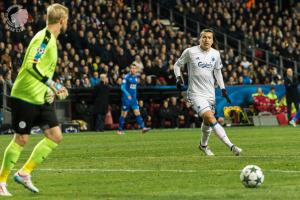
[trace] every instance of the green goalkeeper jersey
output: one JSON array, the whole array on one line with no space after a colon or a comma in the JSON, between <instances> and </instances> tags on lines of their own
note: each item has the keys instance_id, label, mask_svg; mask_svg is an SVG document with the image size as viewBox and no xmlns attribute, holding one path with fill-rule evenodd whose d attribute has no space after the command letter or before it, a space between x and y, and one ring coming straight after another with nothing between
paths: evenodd
<instances>
[{"instance_id":1,"label":"green goalkeeper jersey","mask_svg":"<svg viewBox=\"0 0 300 200\"><path fill-rule=\"evenodd\" d=\"M33 38L30 43L27 49L24 57L23 62L17 77L13 85L11 96L25 101L33 104L40 105L45 104L45 94L48 88L49 87L42 82L43 78L47 77L51 80L55 71L57 60L57 46L55 37L49 30L45 28L37 33Z\"/></svg>"}]
</instances>

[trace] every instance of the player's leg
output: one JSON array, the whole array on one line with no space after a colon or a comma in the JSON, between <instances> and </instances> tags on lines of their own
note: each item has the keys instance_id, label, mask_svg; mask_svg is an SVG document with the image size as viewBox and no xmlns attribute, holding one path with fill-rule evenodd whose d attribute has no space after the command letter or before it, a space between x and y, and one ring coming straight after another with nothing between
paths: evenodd
<instances>
[{"instance_id":1,"label":"player's leg","mask_svg":"<svg viewBox=\"0 0 300 200\"><path fill-rule=\"evenodd\" d=\"M31 175L32 171L46 159L49 155L58 145L62 139L62 134L60 128L57 126L45 130L45 138L40 141L35 147L32 153L27 161L21 169L16 173L14 177L15 181L23 185L28 189L33 192L39 192L39 191L33 184L31 180Z\"/></svg>"},{"instance_id":2,"label":"player's leg","mask_svg":"<svg viewBox=\"0 0 300 200\"><path fill-rule=\"evenodd\" d=\"M29 134L25 135L15 134L14 137L9 144L6 149L4 153L4 156L2 162L0 173L0 196L11 196L6 187L6 183L9 175L11 171L17 162L25 144L27 144L29 138Z\"/></svg>"},{"instance_id":3,"label":"player's leg","mask_svg":"<svg viewBox=\"0 0 300 200\"><path fill-rule=\"evenodd\" d=\"M34 168L35 169L37 165L41 164L48 156L58 145L61 141L63 137L60 128L57 126L48 129L44 131L45 135L45 139L44 137L35 147L31 155L25 164L21 169L19 172L23 174L31 174Z\"/></svg>"},{"instance_id":4,"label":"player's leg","mask_svg":"<svg viewBox=\"0 0 300 200\"><path fill-rule=\"evenodd\" d=\"M128 111L128 107L126 106L122 106L122 109L121 114L119 120L119 126L117 134L121 135L124 134L124 129L125 119L127 115Z\"/></svg>"},{"instance_id":5,"label":"player's leg","mask_svg":"<svg viewBox=\"0 0 300 200\"><path fill-rule=\"evenodd\" d=\"M201 125L201 134L200 139L199 148L204 154L208 156L212 156L214 155L212 151L210 149L208 145L209 138L212 131L212 129L209 123L205 123L204 120ZM195 111L196 112L197 112L200 117L204 110L210 109L210 105L209 105L208 101L202 98L196 97L188 97L188 100L189 102L192 106Z\"/></svg>"},{"instance_id":6,"label":"player's leg","mask_svg":"<svg viewBox=\"0 0 300 200\"><path fill-rule=\"evenodd\" d=\"M144 126L144 122L142 116L141 116L137 100L135 100L132 106L133 111L135 116L136 116L136 120L140 129L142 129L142 133L145 133L149 131L151 129Z\"/></svg>"},{"instance_id":7,"label":"player's leg","mask_svg":"<svg viewBox=\"0 0 300 200\"><path fill-rule=\"evenodd\" d=\"M44 130L45 137L35 146L29 158L21 169L15 174L14 179L17 183L21 184L27 189L33 192L39 192L38 188L34 186L31 180L31 175L32 171L46 159L49 155L58 145L62 139L62 135L61 130L58 125L59 124L57 119L53 105L43 105L40 109L40 114L36 123L40 124L42 129Z\"/></svg>"},{"instance_id":8,"label":"player's leg","mask_svg":"<svg viewBox=\"0 0 300 200\"><path fill-rule=\"evenodd\" d=\"M212 130L212 128L208 125L203 122L202 121L201 130L201 137L199 145L199 149L205 153L205 154L209 156L213 156L214 155L213 153L208 146L209 137L210 137Z\"/></svg>"},{"instance_id":9,"label":"player's leg","mask_svg":"<svg viewBox=\"0 0 300 200\"><path fill-rule=\"evenodd\" d=\"M232 143L228 137L223 127L219 124L214 116L214 113L209 109L204 109L203 111L203 115L201 112L201 116L206 124L210 124L210 125L215 132L219 139L237 156L241 154L242 149L241 149L237 147L233 144Z\"/></svg>"},{"instance_id":10,"label":"player's leg","mask_svg":"<svg viewBox=\"0 0 300 200\"><path fill-rule=\"evenodd\" d=\"M297 120L300 118L300 111L298 111L294 117L293 116L292 120L289 121L289 125L290 124L294 127L296 127Z\"/></svg>"},{"instance_id":11,"label":"player's leg","mask_svg":"<svg viewBox=\"0 0 300 200\"><path fill-rule=\"evenodd\" d=\"M122 99L122 103L121 114L119 120L119 127L117 133L117 134L122 135L124 134L124 129L125 119L127 115L128 111L130 107L130 102L131 101L127 100Z\"/></svg>"},{"instance_id":12,"label":"player's leg","mask_svg":"<svg viewBox=\"0 0 300 200\"><path fill-rule=\"evenodd\" d=\"M136 117L136 120L140 129L142 130L142 133L145 133L149 131L151 129L149 128L144 126L144 122L142 117L140 113L140 110L138 109L134 109L133 111Z\"/></svg>"},{"instance_id":13,"label":"player's leg","mask_svg":"<svg viewBox=\"0 0 300 200\"><path fill-rule=\"evenodd\" d=\"M29 139L29 135L33 122L36 117L38 113L37 107L33 105L18 99L13 98L11 99L12 117L12 127L14 131L16 131L13 138L5 150L0 172L0 196L11 196L11 194L7 191L6 186L7 179L11 171L15 165L18 160L23 148L27 143Z\"/></svg>"},{"instance_id":14,"label":"player's leg","mask_svg":"<svg viewBox=\"0 0 300 200\"><path fill-rule=\"evenodd\" d=\"M295 127L296 127L297 121L298 121L300 117L299 102L298 101L294 101L294 105L295 105L297 111L295 116L289 121L289 124Z\"/></svg>"}]
</instances>

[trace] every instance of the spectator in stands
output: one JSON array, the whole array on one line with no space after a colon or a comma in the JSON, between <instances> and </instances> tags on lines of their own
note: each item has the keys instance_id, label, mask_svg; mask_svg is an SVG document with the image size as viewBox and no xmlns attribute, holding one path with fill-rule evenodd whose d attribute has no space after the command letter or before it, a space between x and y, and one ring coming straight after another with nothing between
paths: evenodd
<instances>
[{"instance_id":1,"label":"spectator in stands","mask_svg":"<svg viewBox=\"0 0 300 200\"><path fill-rule=\"evenodd\" d=\"M90 88L91 87L90 78L89 80L88 76L84 76L83 79L83 87L86 88Z\"/></svg>"},{"instance_id":2,"label":"spectator in stands","mask_svg":"<svg viewBox=\"0 0 300 200\"><path fill-rule=\"evenodd\" d=\"M271 106L270 106L272 110L270 111L274 114L279 113L281 112L280 105L278 100L278 96L276 95L276 91L275 87L271 87L271 88L268 94L267 95L267 96L270 100Z\"/></svg>"},{"instance_id":3,"label":"spectator in stands","mask_svg":"<svg viewBox=\"0 0 300 200\"><path fill-rule=\"evenodd\" d=\"M265 96L265 94L263 92L262 88L258 87L256 93L252 94L252 97L261 96Z\"/></svg>"},{"instance_id":4,"label":"spectator in stands","mask_svg":"<svg viewBox=\"0 0 300 200\"><path fill-rule=\"evenodd\" d=\"M288 68L286 72L286 76L284 79L284 83L286 91L287 110L287 112L289 121L291 118L291 110L292 104L293 102L295 106L298 113L299 107L299 96L297 87L299 82L298 81L297 77L294 76L293 71L291 68Z\"/></svg>"},{"instance_id":5,"label":"spectator in stands","mask_svg":"<svg viewBox=\"0 0 300 200\"><path fill-rule=\"evenodd\" d=\"M256 2L255 6L246 8L244 3L240 3L237 1L230 1L225 4L208 1L199 1L187 0L184 4L180 1L178 1L176 6L177 10L183 14L188 13L187 17L191 17L209 27L212 27L221 33L225 33L232 37L237 38L243 42L245 42L245 46L252 48L263 48L261 49L272 51L273 55L269 54L271 63L279 62L278 55L284 56L292 60L299 60L299 54L296 46L299 46L300 34L297 34L297 29L299 22L295 21L299 9L295 9L299 4L295 3L288 7L280 8L277 1ZM256 50L256 56L260 58L264 58L264 53L260 50ZM237 45L229 41L229 45L237 48ZM289 63L293 63L286 58L284 62ZM205 9L205 7L213 7L213 9ZM181 22L175 18L175 21L180 24ZM247 63L243 58L243 65ZM194 8L196 8L196 12L194 14ZM214 20L211 20L212 16Z\"/></svg>"},{"instance_id":6,"label":"spectator in stands","mask_svg":"<svg viewBox=\"0 0 300 200\"><path fill-rule=\"evenodd\" d=\"M99 132L103 132L104 130L104 124L105 116L108 110L109 98L109 93L108 78L106 74L101 74L100 77L100 82L96 85L95 85L93 94L94 104L94 110L93 108L94 114L94 130Z\"/></svg>"},{"instance_id":7,"label":"spectator in stands","mask_svg":"<svg viewBox=\"0 0 300 200\"><path fill-rule=\"evenodd\" d=\"M80 79L76 79L75 82L74 88L83 88L82 84Z\"/></svg>"},{"instance_id":8,"label":"spectator in stands","mask_svg":"<svg viewBox=\"0 0 300 200\"><path fill-rule=\"evenodd\" d=\"M182 108L180 112L180 113L179 117L178 115L179 121L184 121L184 127L186 128L190 128L192 123L193 123L196 121L192 118L194 118L194 113L192 109L191 108L190 104L187 102L181 102L183 103Z\"/></svg>"},{"instance_id":9,"label":"spectator in stands","mask_svg":"<svg viewBox=\"0 0 300 200\"><path fill-rule=\"evenodd\" d=\"M182 119L183 116L181 114L181 110L179 105L177 103L177 98L175 97L171 97L170 99L171 105L169 105L170 111L171 109L172 116L172 120L174 123L175 128L178 128L179 126L179 114Z\"/></svg>"},{"instance_id":10,"label":"spectator in stands","mask_svg":"<svg viewBox=\"0 0 300 200\"><path fill-rule=\"evenodd\" d=\"M164 128L166 124L166 121L169 121L170 122L170 126L173 127L174 127L175 123L174 117L171 109L170 109L168 100L165 100L162 105L159 111L159 115L161 120L160 126L161 124L161 128Z\"/></svg>"},{"instance_id":11,"label":"spectator in stands","mask_svg":"<svg viewBox=\"0 0 300 200\"><path fill-rule=\"evenodd\" d=\"M110 3L103 4L95 1L87 5L85 1L81 1L75 4L72 1L67 3L73 10L70 17L72 21L72 26L67 31L68 38L62 34L63 39L59 45L63 52L60 56L61 60L60 65L69 69L69 73L72 74L71 84L74 86L77 78L82 78L82 74L87 74L90 79L94 71L107 74L111 85L117 85L118 79L128 72L126 68L130 63L135 62L139 63L145 67L140 73L145 73L146 77L150 75L154 75L159 78L152 80L150 85L160 85L171 84L174 80L171 73L175 58L179 57L184 48L190 45L194 44L191 34L184 35L181 31L176 32L162 25L159 20L154 19L148 2L139 1L135 6L135 10L142 8L141 12L133 14L128 13L128 5L124 4L120 8L120 4L115 4L114 6ZM278 26L284 26L283 19L289 19L289 15L282 17L280 16L281 25L269 26L273 27L271 33L267 33L265 29L259 29L259 25L251 24L253 18L257 16L252 14L264 8L271 8L271 4L262 5L258 10L252 9L250 11L251 15L237 19L236 15L228 12L229 8L237 11L237 13L249 13L241 4L231 8L232 3L226 4L224 9L220 4L213 3L217 11L218 15L213 15L211 10L207 11L210 16L216 23L216 27L222 27L222 32L229 32L229 28L233 34L240 35L239 31L246 33L251 32L251 34L258 32L258 42L268 43L262 39L261 32L264 32L265 38L272 37L271 41L279 41L278 44L274 42L271 44L273 52L281 53L281 41L285 34L283 34ZM5 64L5 68L10 68L12 63L13 70L12 74L13 80L16 76L18 68L25 51L24 46L32 37L35 31L45 25L40 23L41 20L36 20L30 21L25 25L26 31L24 38L16 40L5 25L5 21L1 19L0 24L4 28L3 35L0 39L0 56L4 58L0 60L0 64ZM244 57L240 62L237 56L237 51L231 47L224 55L224 69L228 68L228 80L232 77L237 65L241 64L246 69L250 62ZM300 32L292 23L292 27L287 27L288 31L285 33L291 38L287 38L285 44L288 44L287 51L297 59L300 52L300 45L294 41L299 41ZM181 10L188 12L191 10L191 16L198 16L197 19L202 19L205 23L207 20L207 14L205 10L202 6L210 6L210 2L200 2L196 3L187 1L189 6ZM44 5L38 5L38 2L32 1L32 7L39 7L35 11L30 13L34 19L40 19L45 16L43 14ZM263 75L259 80L253 78L253 82L262 84L272 81L271 76L265 79ZM251 73L260 69L255 67L248 72L251 79L252 79ZM63 77L64 70L59 70L57 76ZM113 68L119 63L117 73ZM178 4L177 7L180 8L185 4ZM240 74L233 80L237 82ZM145 7L150 11L145 14ZM277 16L280 12L272 13ZM66 83L67 79L63 79L63 83ZM274 64L279 59L275 58ZM272 58L270 55L270 62Z\"/></svg>"},{"instance_id":12,"label":"spectator in stands","mask_svg":"<svg viewBox=\"0 0 300 200\"><path fill-rule=\"evenodd\" d=\"M135 58L134 62L132 63L136 65L138 70L138 74L141 74L139 73L143 72L144 66L140 56L138 55L136 55Z\"/></svg>"},{"instance_id":13,"label":"spectator in stands","mask_svg":"<svg viewBox=\"0 0 300 200\"><path fill-rule=\"evenodd\" d=\"M137 13L128 13L129 4L124 3L122 7L117 3L112 5L111 3L103 4L93 0L88 4L84 1L79 1L74 4L74 0L66 2L73 9L70 18L72 25L67 31L68 37L61 35L65 39L60 42L59 47L63 52L58 55L61 60L59 67L67 69L57 71L57 75L66 86L76 88L90 87L94 85L91 76L95 72L108 74L110 85L120 86L124 75L128 69L124 62L137 61L145 66L141 73L141 85L151 86L155 85L174 84L175 78L172 74L174 62L180 55L183 49L194 43L191 35L185 35L179 30L178 32L162 25L159 20L154 19L155 13L151 11L145 12L145 8L150 8L148 1L138 1L132 8ZM246 47L264 47L272 52L274 56L270 55L270 63L278 64L278 55L292 56L295 61L299 60L300 50L300 29L293 14L297 12L299 5L285 11L280 9L274 4L264 3L248 10L240 3L234 4L235 0L225 4L206 1L194 1L188 0L188 7L183 3L179 5L168 3L179 8L184 12L190 13L190 17L197 17L203 23L209 22L207 18L213 19L209 23L222 32L235 35L245 34ZM28 44L35 32L43 26L42 20L46 4L40 4L36 1L31 1L29 7L39 7L34 12L30 12L34 20L28 22L25 26L24 37L18 39L7 28L4 16L0 21L0 59L0 74L5 75L9 69L12 74L12 82L15 78L25 51L24 47ZM244 57L238 57L237 47L229 41L228 42L231 47L222 54L224 67L224 78L228 85L245 84L248 77L252 80L252 84L280 84L279 68L271 69L257 60L250 60L251 53ZM239 65L248 70L246 79L241 71L237 69ZM260 51L255 51L255 56L262 59L265 55ZM122 55L122 66L117 65L120 61L118 55ZM84 80L83 74L87 75L90 81ZM213 5L215 9L204 9ZM269 9L267 17L262 16ZM66 78L71 74L71 79ZM215 15L211 11L216 10ZM262 24L258 23L261 19Z\"/></svg>"},{"instance_id":14,"label":"spectator in stands","mask_svg":"<svg viewBox=\"0 0 300 200\"><path fill-rule=\"evenodd\" d=\"M248 69L248 67L249 67L251 63L247 60L246 56L243 56L243 60L241 61L241 65L242 65L244 69Z\"/></svg>"},{"instance_id":15,"label":"spectator in stands","mask_svg":"<svg viewBox=\"0 0 300 200\"><path fill-rule=\"evenodd\" d=\"M65 86L68 90L72 88L73 88L71 81L72 80L67 80L65 84Z\"/></svg>"},{"instance_id":16,"label":"spectator in stands","mask_svg":"<svg viewBox=\"0 0 300 200\"><path fill-rule=\"evenodd\" d=\"M278 74L277 69L276 67L272 67L271 70L271 74L270 72L271 78L271 84L275 85L276 84L282 84L282 77Z\"/></svg>"},{"instance_id":17,"label":"spectator in stands","mask_svg":"<svg viewBox=\"0 0 300 200\"><path fill-rule=\"evenodd\" d=\"M243 76L243 80L242 84L247 85L248 85L252 84L253 80L250 78L249 74L248 69L243 69L243 74L242 78Z\"/></svg>"},{"instance_id":18,"label":"spectator in stands","mask_svg":"<svg viewBox=\"0 0 300 200\"><path fill-rule=\"evenodd\" d=\"M151 117L148 113L148 111L146 107L144 106L144 102L143 100L139 100L138 103L140 110L141 115L144 120L145 123L148 127L149 121L151 124Z\"/></svg>"},{"instance_id":19,"label":"spectator in stands","mask_svg":"<svg viewBox=\"0 0 300 200\"><path fill-rule=\"evenodd\" d=\"M90 79L91 88L92 87L93 87L97 85L99 83L100 83L99 75L97 71L95 71L94 70L93 75Z\"/></svg>"},{"instance_id":20,"label":"spectator in stands","mask_svg":"<svg viewBox=\"0 0 300 200\"><path fill-rule=\"evenodd\" d=\"M273 101L274 105L278 106L279 105L278 98L276 94L276 92L275 87L271 87L271 88L268 94L267 93L267 97L271 100L272 103Z\"/></svg>"},{"instance_id":21,"label":"spectator in stands","mask_svg":"<svg viewBox=\"0 0 300 200\"><path fill-rule=\"evenodd\" d=\"M233 77L231 76L230 75L228 82L227 81L226 85L236 85L237 84Z\"/></svg>"}]
</instances>

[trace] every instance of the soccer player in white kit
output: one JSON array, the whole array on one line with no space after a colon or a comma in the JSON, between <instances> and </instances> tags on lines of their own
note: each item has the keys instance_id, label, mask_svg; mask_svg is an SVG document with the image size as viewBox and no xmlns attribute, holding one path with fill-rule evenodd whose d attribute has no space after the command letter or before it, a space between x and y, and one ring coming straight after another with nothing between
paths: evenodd
<instances>
[{"instance_id":1,"label":"soccer player in white kit","mask_svg":"<svg viewBox=\"0 0 300 200\"><path fill-rule=\"evenodd\" d=\"M193 108L203 120L201 127L201 133L202 131L199 148L205 155L210 156L214 155L208 146L209 137L212 131L213 130L221 141L237 156L241 155L242 150L230 142L224 129L217 121L214 115L215 99L215 89L214 84L216 80L222 92L222 96L226 98L227 102L231 103L226 91L221 70L222 68L222 63L219 51L213 48L212 47L214 40L214 34L212 30L208 29L204 29L200 35L200 45L191 47L184 50L184 51L174 66L174 72L177 80L176 84L178 89L181 90L184 85L180 70L182 68L187 64L188 70L188 84L187 97Z\"/></svg>"}]
</instances>

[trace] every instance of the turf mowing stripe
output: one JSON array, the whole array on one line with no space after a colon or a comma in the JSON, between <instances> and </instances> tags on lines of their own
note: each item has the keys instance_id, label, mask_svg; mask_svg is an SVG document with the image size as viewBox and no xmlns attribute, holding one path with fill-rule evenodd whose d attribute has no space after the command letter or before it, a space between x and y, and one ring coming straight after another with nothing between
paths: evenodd
<instances>
[{"instance_id":1,"label":"turf mowing stripe","mask_svg":"<svg viewBox=\"0 0 300 200\"><path fill-rule=\"evenodd\" d=\"M192 170L172 169L126 169L100 169L96 168L86 169L75 169L68 168L70 169L64 168L66 169L45 168L40 168L42 169L35 169L38 171L53 171L57 172L61 171L66 172L133 172L131 173L140 172L165 172L184 173L191 173L204 172L202 171L209 172L239 172L242 170L235 170L227 169L229 170L224 169L224 170L219 169L213 170ZM262 171L266 172L285 173L300 173L300 170L264 170Z\"/></svg>"},{"instance_id":2,"label":"turf mowing stripe","mask_svg":"<svg viewBox=\"0 0 300 200\"><path fill-rule=\"evenodd\" d=\"M260 158L300 158L300 155L260 155L254 156L256 155L250 156L242 155L238 156L230 155L220 155L208 157L209 156L203 156L202 154L199 156L194 156L186 155L187 157L194 158L207 158L211 159L222 158ZM88 158L95 159L124 159L131 158L129 159L144 158L149 158L151 159L168 157L169 158L177 158L177 156L136 156L132 157L128 156L92 156ZM70 156L69 158L71 158Z\"/></svg>"}]
</instances>

